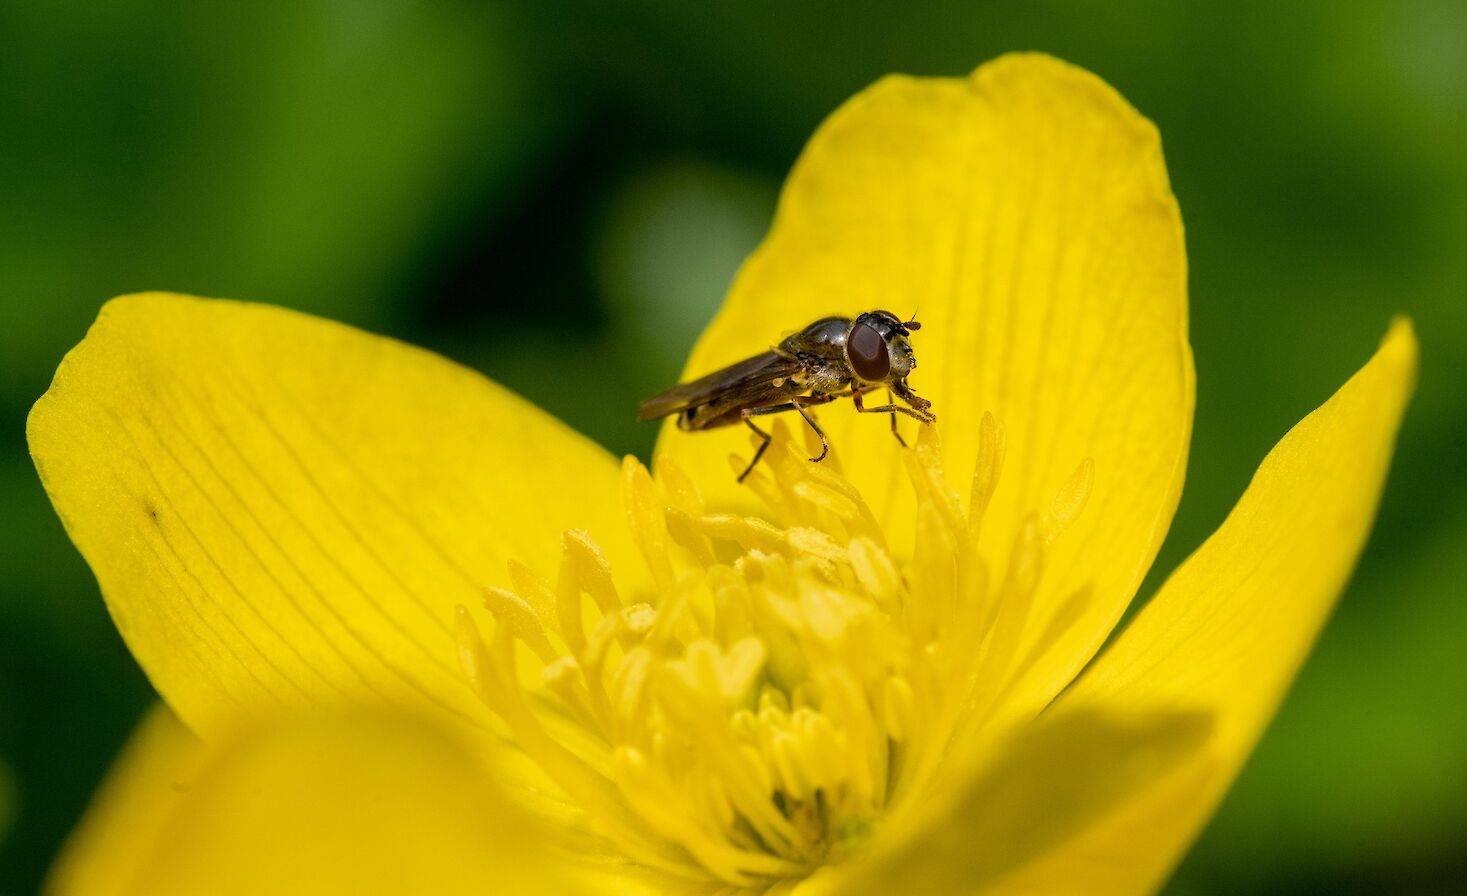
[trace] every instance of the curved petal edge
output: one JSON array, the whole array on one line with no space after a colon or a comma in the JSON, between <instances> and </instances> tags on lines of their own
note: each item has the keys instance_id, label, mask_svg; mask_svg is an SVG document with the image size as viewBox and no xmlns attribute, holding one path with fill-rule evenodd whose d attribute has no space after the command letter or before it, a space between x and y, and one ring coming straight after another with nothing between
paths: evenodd
<instances>
[{"instance_id":1,"label":"curved petal edge","mask_svg":"<svg viewBox=\"0 0 1467 896\"><path fill-rule=\"evenodd\" d=\"M1348 580L1371 528L1403 415L1417 376L1417 343L1409 321L1395 320L1378 351L1332 398L1293 428L1266 457L1241 499L1219 529L1171 577L1116 641L1055 704L1055 712L1205 712L1215 724L1189 770L1156 785L1142 799L1100 822L1061 849L1045 855L1003 882L1002 892L1053 892L1060 881L1086 880L1086 892L1130 894L1157 890L1214 811L1277 709Z\"/></svg>"},{"instance_id":2,"label":"curved petal edge","mask_svg":"<svg viewBox=\"0 0 1467 896\"><path fill-rule=\"evenodd\" d=\"M93 569L115 623L154 685L185 722L206 738L243 716L345 702L437 711L479 724L483 711L458 667L451 623L455 606L478 604L483 587L506 582L511 559L553 581L564 529L585 528L615 562L635 557L621 514L616 459L516 395L430 352L307 315L263 305L153 293L109 301L84 340L68 354L28 419L27 436L37 470L68 533ZM634 579L640 564L618 563Z\"/></svg>"}]
</instances>

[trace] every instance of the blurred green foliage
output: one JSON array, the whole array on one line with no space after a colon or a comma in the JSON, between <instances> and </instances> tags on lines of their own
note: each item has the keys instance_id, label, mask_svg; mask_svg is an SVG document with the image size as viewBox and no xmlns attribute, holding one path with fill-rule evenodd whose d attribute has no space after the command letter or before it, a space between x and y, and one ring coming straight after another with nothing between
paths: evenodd
<instances>
[{"instance_id":1,"label":"blurred green foliage","mask_svg":"<svg viewBox=\"0 0 1467 896\"><path fill-rule=\"evenodd\" d=\"M0 893L31 891L151 692L109 623L92 579L53 515L24 451L23 415L107 296L150 287L262 300L339 318L430 346L487 372L618 451L647 452L655 429L630 422L636 399L675 378L686 350L768 222L779 179L822 116L882 73L959 74L1008 49L1043 49L1099 72L1159 125L1187 225L1199 398L1187 491L1158 569L1170 569L1220 521L1268 447L1363 362L1397 310L1414 316L1423 346L1423 373L1373 539L1355 580L1276 724L1171 888L1177 893L1454 892L1461 885L1467 828L1467 449L1467 5L1451 0L1204 4L1128 3L689 4L664 0L523 3L265 2L251 4L19 3L0 4L0 754L9 769L17 817L0 851Z\"/></svg>"}]
</instances>

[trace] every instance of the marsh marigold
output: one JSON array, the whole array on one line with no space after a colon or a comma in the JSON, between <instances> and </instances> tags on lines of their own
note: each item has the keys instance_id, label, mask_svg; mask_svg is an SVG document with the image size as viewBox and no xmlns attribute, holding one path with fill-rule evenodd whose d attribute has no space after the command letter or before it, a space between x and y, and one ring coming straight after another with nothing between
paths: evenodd
<instances>
[{"instance_id":1,"label":"marsh marigold","mask_svg":"<svg viewBox=\"0 0 1467 896\"><path fill-rule=\"evenodd\" d=\"M745 484L734 481L750 450L747 432L662 433L651 468L613 457L506 390L425 351L278 308L151 293L109 302L29 418L35 464L69 533L92 567L121 634L170 708L146 722L57 867L57 892L1142 893L1158 888L1237 774L1340 592L1368 531L1416 364L1410 325L1393 324L1377 356L1270 452L1232 514L1097 658L1159 548L1180 495L1194 406L1182 227L1155 129L1097 77L1045 56L1005 56L964 79L887 78L845 104L818 130L787 181L770 234L744 266L687 365L692 376L765 348L777 335L825 314L921 306L916 385L940 416L904 449L884 420L831 405L820 417L835 450L819 465L786 426Z\"/></svg>"}]
</instances>

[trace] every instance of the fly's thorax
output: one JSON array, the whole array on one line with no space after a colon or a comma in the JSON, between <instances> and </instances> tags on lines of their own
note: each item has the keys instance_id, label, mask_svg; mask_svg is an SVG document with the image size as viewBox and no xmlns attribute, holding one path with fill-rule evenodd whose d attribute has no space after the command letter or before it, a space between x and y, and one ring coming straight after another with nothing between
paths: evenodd
<instances>
[{"instance_id":1,"label":"fly's thorax","mask_svg":"<svg viewBox=\"0 0 1467 896\"><path fill-rule=\"evenodd\" d=\"M836 356L844 345L852 322L850 318L833 316L815 321L785 339L780 345L792 354L813 353L831 357Z\"/></svg>"},{"instance_id":2,"label":"fly's thorax","mask_svg":"<svg viewBox=\"0 0 1467 896\"><path fill-rule=\"evenodd\" d=\"M821 361L817 361L808 366L803 384L814 394L829 394L843 391L851 382L851 376L844 365Z\"/></svg>"}]
</instances>

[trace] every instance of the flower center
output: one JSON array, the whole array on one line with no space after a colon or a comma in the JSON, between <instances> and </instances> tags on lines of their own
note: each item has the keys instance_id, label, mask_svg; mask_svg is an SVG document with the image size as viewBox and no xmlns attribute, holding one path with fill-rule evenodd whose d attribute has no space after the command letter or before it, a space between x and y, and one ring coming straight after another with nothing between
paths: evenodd
<instances>
[{"instance_id":1,"label":"flower center","mask_svg":"<svg viewBox=\"0 0 1467 896\"><path fill-rule=\"evenodd\" d=\"M659 463L656 480L632 457L623 466L625 499L634 537L655 583L655 595L640 602L623 600L604 556L583 532L565 532L560 572L554 586L512 563L511 588L488 588L485 601L494 621L487 639L461 607L458 622L461 659L478 692L523 749L584 811L591 826L634 861L683 877L754 888L807 874L858 850L885 817L922 792L955 736L981 723L1022 661L1016 650L1039 578L1043 546L1079 512L1089 492L1091 463L1084 462L1044 517L1030 516L1010 546L1007 566L993 582L976 546L982 516L998 479L1003 453L1003 431L985 415L968 512L942 476L934 426L904 458L918 503L911 559L901 564L857 489L841 476L835 458L810 464L781 427L762 467L746 481L768 507L770 520L709 512L689 479L671 463Z\"/></svg>"}]
</instances>

